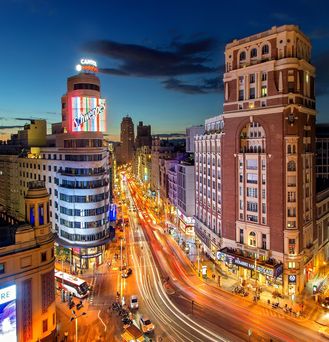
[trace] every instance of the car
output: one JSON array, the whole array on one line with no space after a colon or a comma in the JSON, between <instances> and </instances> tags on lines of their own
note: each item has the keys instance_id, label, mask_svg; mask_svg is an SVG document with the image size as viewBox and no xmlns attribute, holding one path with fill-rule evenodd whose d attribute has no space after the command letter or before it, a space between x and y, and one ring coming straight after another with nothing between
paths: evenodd
<instances>
[{"instance_id":1,"label":"car","mask_svg":"<svg viewBox=\"0 0 329 342\"><path fill-rule=\"evenodd\" d=\"M130 308L131 310L138 309L139 307L138 301L138 297L136 295L132 295L130 299Z\"/></svg>"},{"instance_id":2,"label":"car","mask_svg":"<svg viewBox=\"0 0 329 342\"><path fill-rule=\"evenodd\" d=\"M326 309L329 309L329 297L327 297L321 302L321 306Z\"/></svg>"},{"instance_id":3,"label":"car","mask_svg":"<svg viewBox=\"0 0 329 342\"><path fill-rule=\"evenodd\" d=\"M155 327L153 323L151 321L147 316L141 316L140 319L141 328L143 332L144 333L148 333L154 331Z\"/></svg>"},{"instance_id":4,"label":"car","mask_svg":"<svg viewBox=\"0 0 329 342\"><path fill-rule=\"evenodd\" d=\"M125 270L124 271L122 274L122 278L128 278L128 276L132 274L132 270L133 269L129 268Z\"/></svg>"}]
</instances>

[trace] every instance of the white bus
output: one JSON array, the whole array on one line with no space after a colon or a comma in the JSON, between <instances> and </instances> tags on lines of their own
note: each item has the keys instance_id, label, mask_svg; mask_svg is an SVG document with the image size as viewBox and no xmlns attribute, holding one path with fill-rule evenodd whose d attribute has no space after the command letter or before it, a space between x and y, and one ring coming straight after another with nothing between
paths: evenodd
<instances>
[{"instance_id":1,"label":"white bus","mask_svg":"<svg viewBox=\"0 0 329 342\"><path fill-rule=\"evenodd\" d=\"M87 282L81 279L69 274L65 273L64 272L55 270L55 276L56 288L60 290L64 289L66 291L72 293L75 297L82 298L88 296L89 292L89 288Z\"/></svg>"}]
</instances>

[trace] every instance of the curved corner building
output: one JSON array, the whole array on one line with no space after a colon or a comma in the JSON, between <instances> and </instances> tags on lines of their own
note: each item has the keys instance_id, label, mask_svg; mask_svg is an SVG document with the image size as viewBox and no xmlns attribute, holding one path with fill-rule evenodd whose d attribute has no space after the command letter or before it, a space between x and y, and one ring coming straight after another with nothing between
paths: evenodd
<instances>
[{"instance_id":1,"label":"curved corner building","mask_svg":"<svg viewBox=\"0 0 329 342\"><path fill-rule=\"evenodd\" d=\"M71 264L81 269L102 263L105 244L108 239L109 183L108 160L108 153L107 148L103 146L103 133L106 129L106 108L105 100L100 98L100 81L96 75L83 72L67 79L67 92L62 98L62 122L64 133L56 135L56 143L57 151L61 153L55 181L57 186L57 191L55 195L55 229L57 232L59 245L66 247L73 247L71 251Z\"/></svg>"}]
</instances>

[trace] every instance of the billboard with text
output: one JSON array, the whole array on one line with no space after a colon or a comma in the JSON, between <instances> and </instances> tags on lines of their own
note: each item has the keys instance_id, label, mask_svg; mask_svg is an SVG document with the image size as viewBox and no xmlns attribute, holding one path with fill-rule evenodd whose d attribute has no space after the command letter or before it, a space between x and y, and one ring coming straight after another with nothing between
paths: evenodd
<instances>
[{"instance_id":1,"label":"billboard with text","mask_svg":"<svg viewBox=\"0 0 329 342\"><path fill-rule=\"evenodd\" d=\"M80 96L75 96L70 98L70 102L69 106L71 114L70 117L70 131L75 132L81 132L79 131L88 132L106 132L106 100L94 97Z\"/></svg>"}]
</instances>

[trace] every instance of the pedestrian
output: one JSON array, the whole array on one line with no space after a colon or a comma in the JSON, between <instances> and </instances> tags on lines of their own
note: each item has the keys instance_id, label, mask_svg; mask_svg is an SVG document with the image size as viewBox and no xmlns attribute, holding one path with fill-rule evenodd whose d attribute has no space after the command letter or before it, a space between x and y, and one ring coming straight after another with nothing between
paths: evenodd
<instances>
[{"instance_id":1,"label":"pedestrian","mask_svg":"<svg viewBox=\"0 0 329 342\"><path fill-rule=\"evenodd\" d=\"M68 331L65 331L64 334L64 341L67 341L68 339Z\"/></svg>"}]
</instances>

